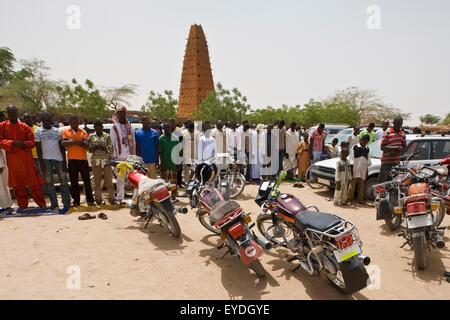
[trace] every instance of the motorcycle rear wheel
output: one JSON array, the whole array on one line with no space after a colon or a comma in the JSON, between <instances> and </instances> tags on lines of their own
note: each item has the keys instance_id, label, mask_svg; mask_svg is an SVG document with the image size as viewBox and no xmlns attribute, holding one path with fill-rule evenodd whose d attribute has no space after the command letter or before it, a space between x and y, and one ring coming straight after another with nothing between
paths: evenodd
<instances>
[{"instance_id":1,"label":"motorcycle rear wheel","mask_svg":"<svg viewBox=\"0 0 450 320\"><path fill-rule=\"evenodd\" d=\"M205 210L201 210L198 214L198 219L201 225L211 232L217 235L219 235L221 234L220 230L219 230L213 226L209 223L209 215Z\"/></svg>"},{"instance_id":2,"label":"motorcycle rear wheel","mask_svg":"<svg viewBox=\"0 0 450 320\"><path fill-rule=\"evenodd\" d=\"M413 246L415 255L415 259L416 267L420 270L424 270L426 267L426 258L427 254L426 253L425 242L425 238L423 236L419 237L413 238Z\"/></svg>"},{"instance_id":3,"label":"motorcycle rear wheel","mask_svg":"<svg viewBox=\"0 0 450 320\"><path fill-rule=\"evenodd\" d=\"M265 277L266 273L265 269L264 268L259 259L256 259L247 266L252 270L260 277Z\"/></svg>"}]
</instances>

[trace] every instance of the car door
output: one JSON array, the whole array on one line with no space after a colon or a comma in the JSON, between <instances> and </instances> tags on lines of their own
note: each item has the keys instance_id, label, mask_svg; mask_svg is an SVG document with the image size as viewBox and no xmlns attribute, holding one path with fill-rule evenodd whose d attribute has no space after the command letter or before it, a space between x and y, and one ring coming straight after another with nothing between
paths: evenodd
<instances>
[{"instance_id":1,"label":"car door","mask_svg":"<svg viewBox=\"0 0 450 320\"><path fill-rule=\"evenodd\" d=\"M450 139L441 139L437 140L431 141L431 159L439 161L443 159L449 155L450 153Z\"/></svg>"},{"instance_id":2,"label":"car door","mask_svg":"<svg viewBox=\"0 0 450 320\"><path fill-rule=\"evenodd\" d=\"M432 160L431 155L431 140L414 140L408 145L407 150L407 154L410 154L419 151L419 154L414 157L409 163L409 167L428 165L431 165L435 163L439 162L439 160Z\"/></svg>"}]
</instances>

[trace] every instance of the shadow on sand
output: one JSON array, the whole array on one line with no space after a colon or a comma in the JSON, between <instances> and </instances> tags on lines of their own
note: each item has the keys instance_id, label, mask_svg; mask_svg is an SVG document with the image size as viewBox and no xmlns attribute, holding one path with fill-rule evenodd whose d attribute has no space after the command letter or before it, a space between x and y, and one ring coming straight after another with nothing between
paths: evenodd
<instances>
[{"instance_id":1,"label":"shadow on sand","mask_svg":"<svg viewBox=\"0 0 450 320\"><path fill-rule=\"evenodd\" d=\"M241 262L238 256L233 256L227 255L222 259L219 258L225 253L225 248L218 250L217 245L219 242L219 238L214 235L207 235L200 241L212 248L200 250L200 257L206 257L205 264L208 267L212 262L221 268L221 278L223 286L227 291L231 300L245 299L246 300L258 300L262 299L264 295L270 293L264 289L266 289L268 285L272 287L278 287L279 283L268 273L262 278L259 277Z\"/></svg>"}]
</instances>

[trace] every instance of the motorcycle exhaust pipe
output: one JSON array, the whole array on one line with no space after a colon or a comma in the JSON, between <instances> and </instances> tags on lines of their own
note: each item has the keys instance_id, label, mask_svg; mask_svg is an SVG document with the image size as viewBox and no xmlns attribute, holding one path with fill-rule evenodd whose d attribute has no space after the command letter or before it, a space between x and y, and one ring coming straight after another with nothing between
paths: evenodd
<instances>
[{"instance_id":1,"label":"motorcycle exhaust pipe","mask_svg":"<svg viewBox=\"0 0 450 320\"><path fill-rule=\"evenodd\" d=\"M438 235L436 235L436 244L437 248L441 249L445 247L445 243L443 239Z\"/></svg>"},{"instance_id":2,"label":"motorcycle exhaust pipe","mask_svg":"<svg viewBox=\"0 0 450 320\"><path fill-rule=\"evenodd\" d=\"M175 211L181 214L187 214L188 210L186 207L177 206L176 208L175 206Z\"/></svg>"},{"instance_id":3,"label":"motorcycle exhaust pipe","mask_svg":"<svg viewBox=\"0 0 450 320\"><path fill-rule=\"evenodd\" d=\"M360 254L356 256L358 257L358 259L366 266L370 264L371 260L370 257Z\"/></svg>"},{"instance_id":4,"label":"motorcycle exhaust pipe","mask_svg":"<svg viewBox=\"0 0 450 320\"><path fill-rule=\"evenodd\" d=\"M256 242L265 250L271 250L273 246L271 242L264 239L258 238L260 237L255 237Z\"/></svg>"}]
</instances>

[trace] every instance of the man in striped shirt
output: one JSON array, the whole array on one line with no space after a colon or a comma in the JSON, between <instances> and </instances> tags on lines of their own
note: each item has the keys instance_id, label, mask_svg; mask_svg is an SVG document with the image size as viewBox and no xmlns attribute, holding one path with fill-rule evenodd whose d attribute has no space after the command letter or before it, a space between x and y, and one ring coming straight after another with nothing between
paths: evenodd
<instances>
[{"instance_id":1,"label":"man in striped shirt","mask_svg":"<svg viewBox=\"0 0 450 320\"><path fill-rule=\"evenodd\" d=\"M383 152L381 159L381 165L378 183L385 182L388 174L392 167L396 165L400 162L402 153L406 150L406 138L405 133L401 130L403 122L403 120L400 116L393 120L393 127L388 129L384 135L381 142L381 149Z\"/></svg>"}]
</instances>

